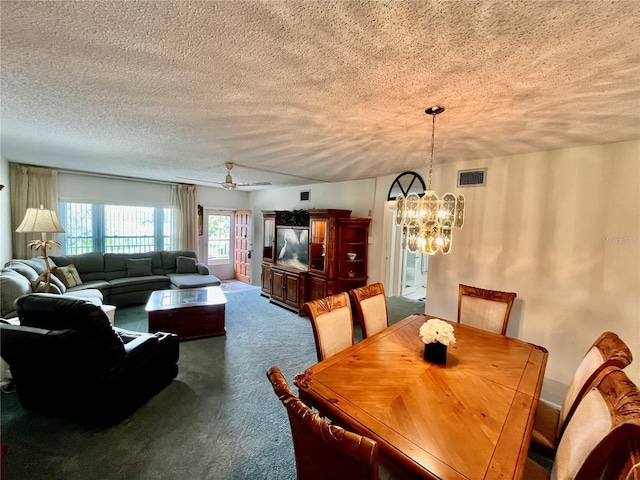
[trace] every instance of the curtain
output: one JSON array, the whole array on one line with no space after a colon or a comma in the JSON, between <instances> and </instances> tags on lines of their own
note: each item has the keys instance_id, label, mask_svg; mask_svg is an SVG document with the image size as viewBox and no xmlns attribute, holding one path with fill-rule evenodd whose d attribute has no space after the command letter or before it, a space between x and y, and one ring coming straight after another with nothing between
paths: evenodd
<instances>
[{"instance_id":1,"label":"curtain","mask_svg":"<svg viewBox=\"0 0 640 480\"><path fill-rule=\"evenodd\" d=\"M173 214L173 230L172 235L173 249L180 250L190 250L198 253L198 233L197 229L198 215L196 201L196 185L191 185L180 184L172 186L171 195L171 202Z\"/></svg>"},{"instance_id":2,"label":"curtain","mask_svg":"<svg viewBox=\"0 0 640 480\"><path fill-rule=\"evenodd\" d=\"M15 231L22 221L28 208L38 208L42 205L47 209L58 211L58 171L48 168L36 167L13 163L9 163L10 177L10 197L12 240L13 258L30 258L41 253L37 251L32 251L26 246L32 239L40 239L41 235L37 233L16 233ZM49 233L47 238L59 241L59 235Z\"/></svg>"}]
</instances>

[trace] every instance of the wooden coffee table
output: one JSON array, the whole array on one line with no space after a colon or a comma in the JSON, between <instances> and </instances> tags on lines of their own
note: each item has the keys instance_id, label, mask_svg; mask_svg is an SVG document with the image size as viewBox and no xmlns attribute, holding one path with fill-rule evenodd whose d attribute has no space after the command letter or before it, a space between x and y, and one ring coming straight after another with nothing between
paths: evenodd
<instances>
[{"instance_id":1,"label":"wooden coffee table","mask_svg":"<svg viewBox=\"0 0 640 480\"><path fill-rule=\"evenodd\" d=\"M177 334L180 340L192 339L226 334L225 325L225 306L227 300L220 287L204 287L202 288L154 291L151 295L145 308L148 313L149 332L165 331Z\"/></svg>"}]
</instances>

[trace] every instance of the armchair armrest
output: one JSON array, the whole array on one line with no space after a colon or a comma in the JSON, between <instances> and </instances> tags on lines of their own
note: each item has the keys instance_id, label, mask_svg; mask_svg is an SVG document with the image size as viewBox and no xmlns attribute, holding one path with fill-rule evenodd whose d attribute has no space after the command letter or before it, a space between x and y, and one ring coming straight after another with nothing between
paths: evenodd
<instances>
[{"instance_id":1,"label":"armchair armrest","mask_svg":"<svg viewBox=\"0 0 640 480\"><path fill-rule=\"evenodd\" d=\"M153 336L141 336L134 339L125 345L125 351L127 356L134 354L140 354L152 347L151 346L158 343L158 339Z\"/></svg>"},{"instance_id":2,"label":"armchair armrest","mask_svg":"<svg viewBox=\"0 0 640 480\"><path fill-rule=\"evenodd\" d=\"M123 342L126 356L127 357L134 353L139 354L143 353L154 345L158 343L158 338L153 334L141 332L136 332L114 327L113 329Z\"/></svg>"},{"instance_id":3,"label":"armchair armrest","mask_svg":"<svg viewBox=\"0 0 640 480\"><path fill-rule=\"evenodd\" d=\"M123 342L126 354L124 358L113 366L112 372L125 369L127 364L144 360L145 357L152 357L161 356L173 362L177 362L178 356L178 340L175 334L159 332L154 334L152 333L136 332L114 327L114 330Z\"/></svg>"}]
</instances>

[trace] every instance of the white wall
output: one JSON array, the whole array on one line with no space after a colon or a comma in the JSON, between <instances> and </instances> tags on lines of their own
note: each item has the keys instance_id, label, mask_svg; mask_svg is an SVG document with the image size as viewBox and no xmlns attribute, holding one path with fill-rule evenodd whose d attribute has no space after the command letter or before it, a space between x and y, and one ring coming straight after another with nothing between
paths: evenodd
<instances>
[{"instance_id":1,"label":"white wall","mask_svg":"<svg viewBox=\"0 0 640 480\"><path fill-rule=\"evenodd\" d=\"M437 167L434 185L438 192L448 190L464 194L466 199L465 226L454 233L453 253L448 256L435 256L430 259L426 312L445 318L455 318L457 310L457 285L463 283L491 289L515 291L518 295L506 334L546 347L549 352L545 383L549 393L569 382L588 347L604 331L613 330L629 345L636 359L640 357L640 141L620 143L466 162ZM456 170L488 166L486 187L455 189ZM640 385L640 362L636 361L626 371Z\"/></svg>"},{"instance_id":2,"label":"white wall","mask_svg":"<svg viewBox=\"0 0 640 480\"><path fill-rule=\"evenodd\" d=\"M251 192L251 204L253 212L253 226L254 252L252 256L252 282L255 286L260 284L262 253L261 242L263 238L263 227L261 210L326 209L343 209L352 210L351 217L368 218L375 205L375 178L362 180L308 185L304 186L262 190ZM369 278L379 278L379 262L377 268L369 264ZM310 191L310 201L300 201L300 191ZM369 257L371 258L375 246L375 242L369 245ZM370 232L373 227L374 220L371 221Z\"/></svg>"},{"instance_id":3,"label":"white wall","mask_svg":"<svg viewBox=\"0 0 640 480\"><path fill-rule=\"evenodd\" d=\"M0 156L0 185L4 185L4 189L0 190L0 267L12 258L11 222L10 219L10 204L9 197L10 193L9 176L9 167L8 162L4 157Z\"/></svg>"}]
</instances>

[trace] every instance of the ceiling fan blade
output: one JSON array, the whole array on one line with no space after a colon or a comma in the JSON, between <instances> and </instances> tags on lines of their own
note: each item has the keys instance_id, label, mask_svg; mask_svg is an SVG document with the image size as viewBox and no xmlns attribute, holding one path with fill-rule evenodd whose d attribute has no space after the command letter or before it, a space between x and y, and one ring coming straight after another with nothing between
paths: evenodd
<instances>
[{"instance_id":1,"label":"ceiling fan blade","mask_svg":"<svg viewBox=\"0 0 640 480\"><path fill-rule=\"evenodd\" d=\"M272 185L271 182L240 182L242 183L237 183L235 184L239 187L246 186L261 186Z\"/></svg>"},{"instance_id":2,"label":"ceiling fan blade","mask_svg":"<svg viewBox=\"0 0 640 480\"><path fill-rule=\"evenodd\" d=\"M201 178L194 178L186 177L176 176L176 178L184 180L188 180L206 183L221 185L221 184L225 182L218 182L200 179Z\"/></svg>"}]
</instances>

